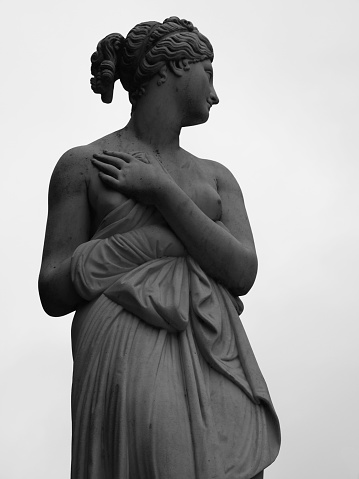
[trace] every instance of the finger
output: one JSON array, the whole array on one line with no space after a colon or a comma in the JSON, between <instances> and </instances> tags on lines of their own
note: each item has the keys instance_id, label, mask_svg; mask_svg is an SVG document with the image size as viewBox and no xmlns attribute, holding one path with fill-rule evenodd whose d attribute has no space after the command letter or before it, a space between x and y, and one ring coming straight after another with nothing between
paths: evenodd
<instances>
[{"instance_id":1,"label":"finger","mask_svg":"<svg viewBox=\"0 0 359 479\"><path fill-rule=\"evenodd\" d=\"M121 151L116 151L118 152L105 150L102 152L106 155L117 158L121 159L124 161L129 162L133 159L132 155Z\"/></svg>"},{"instance_id":2,"label":"finger","mask_svg":"<svg viewBox=\"0 0 359 479\"><path fill-rule=\"evenodd\" d=\"M98 173L100 174L98 174L102 182L106 185L113 189L119 190L119 184L118 180L113 177L101 172Z\"/></svg>"},{"instance_id":3,"label":"finger","mask_svg":"<svg viewBox=\"0 0 359 479\"><path fill-rule=\"evenodd\" d=\"M95 159L91 160L95 167L97 168L102 172L114 178L118 178L118 175L121 168L114 166L110 164L104 163Z\"/></svg>"},{"instance_id":4,"label":"finger","mask_svg":"<svg viewBox=\"0 0 359 479\"><path fill-rule=\"evenodd\" d=\"M103 163L110 164L118 168L120 168L127 162L121 158L118 157L114 157L106 154L94 154L93 157L94 158L99 161Z\"/></svg>"}]
</instances>

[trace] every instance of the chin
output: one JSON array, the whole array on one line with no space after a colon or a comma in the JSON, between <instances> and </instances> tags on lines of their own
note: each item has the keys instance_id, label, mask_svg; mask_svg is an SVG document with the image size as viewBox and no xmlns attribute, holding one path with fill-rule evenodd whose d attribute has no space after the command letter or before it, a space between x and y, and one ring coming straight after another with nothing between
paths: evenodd
<instances>
[{"instance_id":1,"label":"chin","mask_svg":"<svg viewBox=\"0 0 359 479\"><path fill-rule=\"evenodd\" d=\"M209 117L209 111L206 111L200 115L196 115L195 117L190 118L186 118L183 124L183 127L199 125L204 123L208 121Z\"/></svg>"}]
</instances>

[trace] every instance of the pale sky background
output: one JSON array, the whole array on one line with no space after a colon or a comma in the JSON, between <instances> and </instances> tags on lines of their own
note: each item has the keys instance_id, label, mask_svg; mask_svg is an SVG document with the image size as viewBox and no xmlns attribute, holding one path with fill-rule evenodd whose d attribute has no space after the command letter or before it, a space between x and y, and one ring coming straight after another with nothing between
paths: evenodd
<instances>
[{"instance_id":1,"label":"pale sky background","mask_svg":"<svg viewBox=\"0 0 359 479\"><path fill-rule=\"evenodd\" d=\"M359 179L359 0L266 0L206 1L184 0L180 2L140 0L131 4L123 1L69 1L21 0L8 4L0 19L2 73L1 78L2 153L1 184L2 251L1 360L0 431L1 479L69 479L71 434L70 403L72 364L70 341L71 315L52 319L43 312L36 291L47 211L47 189L50 176L58 158L70 147L90 142L125 125L130 111L127 95L118 84L112 105L104 105L89 87L89 59L99 40L111 31L126 34L137 22L163 19L173 15L191 20L211 41L215 49L214 78L220 104L212 109L209 123L183 131L181 146L199 156L220 161L232 170L243 190L256 242L260 265L256 284L244 299L245 307L242 320L269 387L282 426L283 444L278 460L265 472L265 479L359 479L358 285L359 267L358 185Z\"/></svg>"}]
</instances>

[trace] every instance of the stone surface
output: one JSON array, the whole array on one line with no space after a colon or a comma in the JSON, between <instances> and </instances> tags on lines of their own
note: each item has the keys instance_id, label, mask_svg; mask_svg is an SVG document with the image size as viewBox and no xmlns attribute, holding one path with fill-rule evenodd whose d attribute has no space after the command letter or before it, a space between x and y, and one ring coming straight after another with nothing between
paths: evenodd
<instances>
[{"instance_id":1,"label":"stone surface","mask_svg":"<svg viewBox=\"0 0 359 479\"><path fill-rule=\"evenodd\" d=\"M251 231L239 186L228 170L218 163L198 158L178 146L181 127L207 122L211 108L219 102L213 83L212 44L189 22L173 17L162 23L148 22L137 25L126 38L113 33L100 42L92 58L92 88L107 103L112 100L114 82L119 79L128 93L133 108L130 121L124 128L86 146L74 148L63 155L56 166L50 183L48 220L39 286L42 303L49 315L58 316L76 310L72 331L74 370L72 398L73 430L72 477L78 479L183 479L249 479L261 473L277 456L280 442L279 424L265 383L239 318L243 306L238 297L250 289L256 277L257 260Z\"/></svg>"}]
</instances>

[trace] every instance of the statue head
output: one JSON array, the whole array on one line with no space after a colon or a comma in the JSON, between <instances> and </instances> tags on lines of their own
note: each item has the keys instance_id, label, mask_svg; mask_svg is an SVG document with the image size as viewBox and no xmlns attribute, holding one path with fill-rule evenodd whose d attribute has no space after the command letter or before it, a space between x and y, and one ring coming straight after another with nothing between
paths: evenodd
<instances>
[{"instance_id":1,"label":"statue head","mask_svg":"<svg viewBox=\"0 0 359 479\"><path fill-rule=\"evenodd\" d=\"M102 102L111 103L113 95L114 82L119 79L124 88L129 94L130 101L134 109L138 99L144 94L147 84L160 70L165 64L171 68L171 63L185 59L191 62L198 62L208 59L213 62L213 49L208 39L198 31L191 22L171 16L162 23L151 21L138 24L129 32L126 38L117 33L110 34L100 41L97 47L97 51L91 56L91 72L93 76L91 80L91 86L94 92L101 94Z\"/></svg>"}]
</instances>

